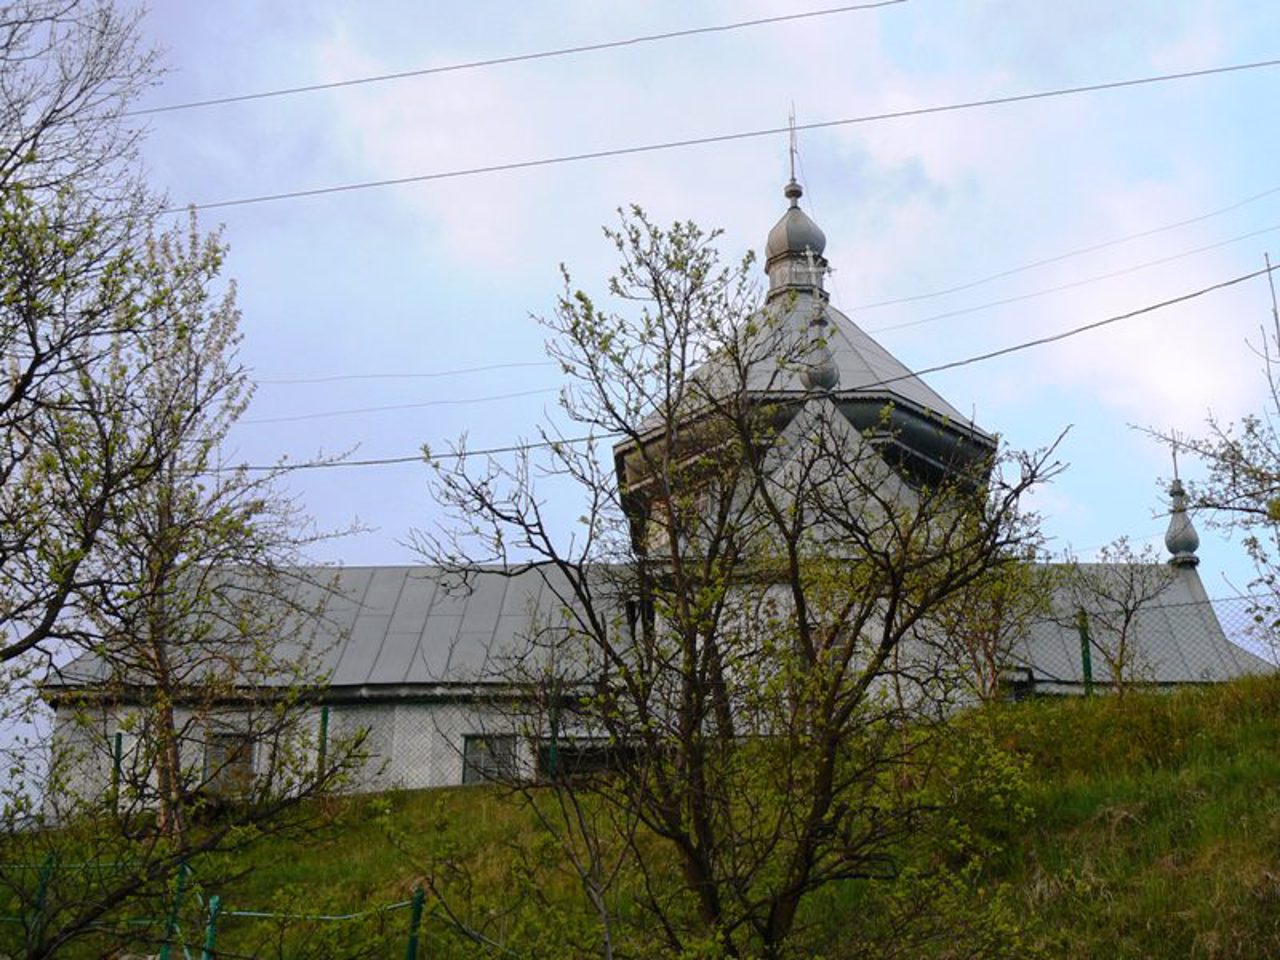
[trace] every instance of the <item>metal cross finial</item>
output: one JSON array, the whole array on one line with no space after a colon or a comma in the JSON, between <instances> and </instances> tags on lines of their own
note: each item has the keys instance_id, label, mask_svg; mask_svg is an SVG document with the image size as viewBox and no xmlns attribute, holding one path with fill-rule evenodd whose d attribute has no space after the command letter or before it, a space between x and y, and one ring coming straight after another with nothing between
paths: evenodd
<instances>
[{"instance_id":1,"label":"metal cross finial","mask_svg":"<svg viewBox=\"0 0 1280 960\"><path fill-rule=\"evenodd\" d=\"M795 174L797 150L797 145L796 124L794 102L792 102L790 108L788 121L789 131L789 150L790 172L790 180L795 183Z\"/></svg>"},{"instance_id":2,"label":"metal cross finial","mask_svg":"<svg viewBox=\"0 0 1280 960\"><path fill-rule=\"evenodd\" d=\"M811 247L806 247L804 253L807 262L810 284L818 290L821 290L822 284L821 279L825 271L817 262L814 252ZM826 321L822 307L822 300L815 295L813 307L814 316L813 320L816 325L825 326Z\"/></svg>"}]
</instances>

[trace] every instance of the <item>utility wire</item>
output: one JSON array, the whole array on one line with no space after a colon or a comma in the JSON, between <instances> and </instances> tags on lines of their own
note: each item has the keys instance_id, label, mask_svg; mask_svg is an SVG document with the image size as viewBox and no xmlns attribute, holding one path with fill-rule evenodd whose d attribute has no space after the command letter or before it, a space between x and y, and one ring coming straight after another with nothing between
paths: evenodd
<instances>
[{"instance_id":1,"label":"utility wire","mask_svg":"<svg viewBox=\"0 0 1280 960\"><path fill-rule=\"evenodd\" d=\"M1280 269L1280 263L1274 267L1267 267L1185 294L1149 305L1132 311L1082 325L1051 335L1021 342L1013 345L963 359L924 368L914 372L883 380L867 386L876 387L973 364L1059 341L1124 320L1146 314L1218 291L1261 276L1271 274L1273 270Z\"/></svg>"},{"instance_id":2,"label":"utility wire","mask_svg":"<svg viewBox=\"0 0 1280 960\"><path fill-rule=\"evenodd\" d=\"M936 314L908 321L867 329L868 333L881 333L908 328L1029 300L1119 277L1280 230L1280 223L1225 240L1122 269L1007 298ZM535 390L464 399L436 400L318 412L301 415L241 420L242 424L266 424L301 421L356 414L384 412L443 405L487 402L550 393L558 388L543 388ZM266 380L258 382L272 384L311 384L363 379L403 379L432 378L502 369L555 366L555 361L530 361L498 364L436 372L412 373L383 373L340 375L311 378Z\"/></svg>"},{"instance_id":3,"label":"utility wire","mask_svg":"<svg viewBox=\"0 0 1280 960\"><path fill-rule=\"evenodd\" d=\"M1276 186L1221 208L1172 223L1080 248L997 273L960 285L925 293L846 308L851 314L881 307L920 301L972 288L1035 268L1214 218L1280 192L1280 186ZM1227 245L1280 229L1280 224L1219 242L1123 269L1006 299L986 303L902 323L866 329L868 333L878 333L917 325L1037 297L1112 278ZM345 374L310 377L255 379L258 385L300 385L362 380L431 379L510 369L557 366L556 361L519 361L439 371L418 372ZM833 273L831 278L834 286L839 278ZM803 174L803 162L798 156L797 161Z\"/></svg>"},{"instance_id":4,"label":"utility wire","mask_svg":"<svg viewBox=\"0 0 1280 960\"><path fill-rule=\"evenodd\" d=\"M1025 301L1115 278L1223 247L1262 235L1280 230L1280 223L1218 242L1110 272L1019 295L935 314L921 318L867 329L867 333L879 333L913 327L941 320L970 314L997 307Z\"/></svg>"},{"instance_id":5,"label":"utility wire","mask_svg":"<svg viewBox=\"0 0 1280 960\"><path fill-rule=\"evenodd\" d=\"M274 193L166 208L160 212L168 214L217 209L312 197L406 184L418 183L535 168L568 163L669 150L693 146L722 143L787 134L794 130L815 130L1039 100L1280 66L1279 58L1267 60L1004 96L823 121L715 135L495 164L422 174Z\"/></svg>"},{"instance_id":6,"label":"utility wire","mask_svg":"<svg viewBox=\"0 0 1280 960\"><path fill-rule=\"evenodd\" d=\"M666 32L524 54L506 56L328 82L289 87L251 93L180 102L124 112L124 117L150 115L281 97L305 93L350 87L508 64L554 58L692 36L709 34L897 5L907 0L880 0L870 2Z\"/></svg>"},{"instance_id":7,"label":"utility wire","mask_svg":"<svg viewBox=\"0 0 1280 960\"><path fill-rule=\"evenodd\" d=\"M928 292L864 304L851 308L858 311L867 311L884 307L930 299L966 290L1027 271L1165 232L1204 221L1235 210L1280 192L1280 186L1275 186L1224 207L1199 215L1136 233L1082 247L992 274L961 284Z\"/></svg>"},{"instance_id":8,"label":"utility wire","mask_svg":"<svg viewBox=\"0 0 1280 960\"><path fill-rule=\"evenodd\" d=\"M382 373L348 374L301 378L277 378L256 380L256 384L283 385L319 384L357 380L412 379L429 379L509 369L554 366L558 365L553 361L526 361L494 364L432 372Z\"/></svg>"},{"instance_id":9,"label":"utility wire","mask_svg":"<svg viewBox=\"0 0 1280 960\"><path fill-rule=\"evenodd\" d=\"M470 456L488 456L558 446L578 445L600 439L609 439L621 436L620 434L600 434L566 438L553 441L536 441L457 452L440 453L423 451L409 455L376 458L302 462L294 464L285 462L278 465L245 465L228 467L209 472L232 472L239 470L254 472L275 472L282 473L305 470L396 465L434 461L460 459Z\"/></svg>"},{"instance_id":10,"label":"utility wire","mask_svg":"<svg viewBox=\"0 0 1280 960\"><path fill-rule=\"evenodd\" d=\"M963 367L1060 341L1119 322L1193 300L1279 270L1279 263L1124 313L1115 315L1050 335L1023 341L1003 348L932 366L859 386L857 390L868 391L905 380L916 379L925 375ZM319 461L294 464L266 465L244 465L226 469L256 472L287 472L310 469L377 466L415 462L453 460L468 456L485 456L578 444L622 437L618 432L531 442L449 453L422 453L405 456L343 461Z\"/></svg>"},{"instance_id":11,"label":"utility wire","mask_svg":"<svg viewBox=\"0 0 1280 960\"><path fill-rule=\"evenodd\" d=\"M317 412L306 414L241 420L237 423L248 425L272 424L320 419L338 416L415 409L438 406L470 404L526 397L555 392L559 387L550 387L489 396L469 398L441 399L407 403Z\"/></svg>"}]
</instances>

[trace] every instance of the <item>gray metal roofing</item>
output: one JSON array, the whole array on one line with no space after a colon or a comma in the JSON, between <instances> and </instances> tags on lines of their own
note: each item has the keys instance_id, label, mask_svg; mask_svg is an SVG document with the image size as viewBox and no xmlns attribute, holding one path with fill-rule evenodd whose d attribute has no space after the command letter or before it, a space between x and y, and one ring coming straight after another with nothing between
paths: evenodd
<instances>
[{"instance_id":1,"label":"gray metal roofing","mask_svg":"<svg viewBox=\"0 0 1280 960\"><path fill-rule=\"evenodd\" d=\"M309 624L309 645L332 687L474 683L489 679L502 659L520 651L533 630L541 624L562 620L573 606L565 578L552 566L528 567L509 574L495 567L472 574L466 582L440 568L425 566L306 568L296 606L321 611ZM64 667L45 684L52 688L98 682L105 678L105 663L87 654ZM293 683L292 673L262 678L263 685Z\"/></svg>"},{"instance_id":2,"label":"gray metal roofing","mask_svg":"<svg viewBox=\"0 0 1280 960\"><path fill-rule=\"evenodd\" d=\"M563 576L552 566L529 567L510 574L492 568L473 575L465 587L440 568L424 566L307 568L300 606L323 606L323 615L313 621L311 647L329 674L330 688L388 688L409 685L469 685L500 678L503 660L527 648L528 639L541 625L563 621L575 608ZM1158 601L1141 610L1135 630L1142 650L1143 679L1164 683L1220 680L1274 669L1273 665L1231 642L1223 633L1194 570L1181 569ZM1083 680L1079 637L1067 610L1059 619L1039 621L1014 649L1015 659L1041 683L1080 684ZM83 656L62 669L45 684L52 689L102 682L106 666L93 656ZM602 567L594 589L607 599L609 568ZM261 679L264 685L292 683L293 673ZM1105 665L1094 663L1094 678L1105 681ZM296 657L298 646L290 644L288 658Z\"/></svg>"},{"instance_id":3,"label":"gray metal roofing","mask_svg":"<svg viewBox=\"0 0 1280 960\"><path fill-rule=\"evenodd\" d=\"M333 594L337 599L326 606L321 628L333 648L329 656L332 688L380 685L468 683L490 680L527 647L532 634L547 622L562 622L575 607L567 580L556 568L544 565L508 572L496 567L473 572L464 583L458 576L435 567L419 566L341 568Z\"/></svg>"},{"instance_id":4,"label":"gray metal roofing","mask_svg":"<svg viewBox=\"0 0 1280 960\"><path fill-rule=\"evenodd\" d=\"M1136 673L1138 680L1159 683L1217 682L1245 675L1272 672L1277 667L1227 638L1193 568L1174 568L1175 574L1166 590L1138 610L1133 627L1137 650ZM1055 596L1058 617L1038 621L1013 649L1014 658L1038 684L1076 686L1084 683L1081 639L1064 591ZM1107 668L1095 652L1092 665L1093 680L1100 683L1108 682ZM1089 564L1091 570L1107 572L1108 565ZM1110 565L1109 569L1119 575L1119 565Z\"/></svg>"},{"instance_id":5,"label":"gray metal roofing","mask_svg":"<svg viewBox=\"0 0 1280 960\"><path fill-rule=\"evenodd\" d=\"M736 349L743 358L750 358L744 383L733 366L714 356L693 374L693 380L701 385L693 394L706 393L715 398L739 390L771 396L804 396L810 393L802 379L802 365L794 361L798 348L814 338L815 293L799 290L765 308L743 328L755 331L756 342L741 342ZM900 398L915 407L986 437L987 435L847 316L826 302L820 304L828 325L822 334L839 377L832 394L837 398L861 394ZM654 429L663 422L656 413L645 420L641 430Z\"/></svg>"},{"instance_id":6,"label":"gray metal roofing","mask_svg":"<svg viewBox=\"0 0 1280 960\"><path fill-rule=\"evenodd\" d=\"M879 343L839 310L827 303L823 305L823 314L827 320L826 342L839 376L834 393L872 392L892 394L960 425L969 425L969 420ZM789 301L778 319L784 329L791 329L798 337L808 328L814 313L813 293L801 292ZM806 391L798 368L780 370L774 379L771 371L761 370L761 376L772 378L771 391Z\"/></svg>"}]
</instances>

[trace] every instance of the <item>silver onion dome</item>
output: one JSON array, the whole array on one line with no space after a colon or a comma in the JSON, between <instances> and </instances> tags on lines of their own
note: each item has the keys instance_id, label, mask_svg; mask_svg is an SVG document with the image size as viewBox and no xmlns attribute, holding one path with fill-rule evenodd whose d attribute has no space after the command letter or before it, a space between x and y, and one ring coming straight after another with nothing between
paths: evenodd
<instances>
[{"instance_id":1,"label":"silver onion dome","mask_svg":"<svg viewBox=\"0 0 1280 960\"><path fill-rule=\"evenodd\" d=\"M1175 477L1168 488L1171 501L1170 521L1165 536L1165 544L1172 556L1169 562L1175 566L1195 566L1200 562L1196 554L1200 541L1187 510L1187 496L1180 479Z\"/></svg>"}]
</instances>

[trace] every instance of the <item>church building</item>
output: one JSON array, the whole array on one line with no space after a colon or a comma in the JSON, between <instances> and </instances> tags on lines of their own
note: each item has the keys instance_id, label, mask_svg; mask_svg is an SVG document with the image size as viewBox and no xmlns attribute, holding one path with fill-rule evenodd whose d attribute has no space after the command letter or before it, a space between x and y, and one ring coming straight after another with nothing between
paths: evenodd
<instances>
[{"instance_id":1,"label":"church building","mask_svg":"<svg viewBox=\"0 0 1280 960\"><path fill-rule=\"evenodd\" d=\"M532 565L516 570L476 570L461 587L451 572L432 566L339 567L307 570L300 605L322 610L310 625L312 647L322 658L328 685L307 710L321 741L361 734L365 760L349 784L356 792L464 784L539 766L544 745L529 743L510 725L504 705L521 694L489 667L521 643L535 617L570 603L563 574L551 565ZM793 179L783 191L789 205L768 235L766 250L768 336L803 347L796 356L748 367L741 388L755 405L771 412L773 429L782 440L802 434L806 416L837 418L852 444L876 457L886 479L906 492L939 483L956 470L974 468L993 457L997 442L831 304L823 283L827 268L825 235L801 207L802 189ZM1150 572L1160 580L1158 592L1124 625L1140 682L1160 686L1214 682L1275 669L1271 663L1231 640L1220 625L1197 571L1197 539L1180 485L1174 484L1167 546L1172 557L1152 570L1089 564L1083 569L1104 583ZM57 671L43 686L62 742L80 745L84 758L75 771L76 790L102 789L145 731L128 696L116 693L95 712L83 706L112 681L106 661L88 653ZM1093 652L1079 597L1055 586L1048 608L1008 645L999 680L1010 696L1079 694L1112 686L1103 657ZM645 491L644 445L659 441L661 423L656 422L613 449L620 487L628 492L632 536L643 550L648 526L662 506ZM194 744L190 762L207 770L234 762L249 776L261 763L263 744L234 742L234 726L205 724L203 744ZM714 357L697 375L705 384L733 378ZM263 677L263 687L289 687L291 676Z\"/></svg>"}]
</instances>

